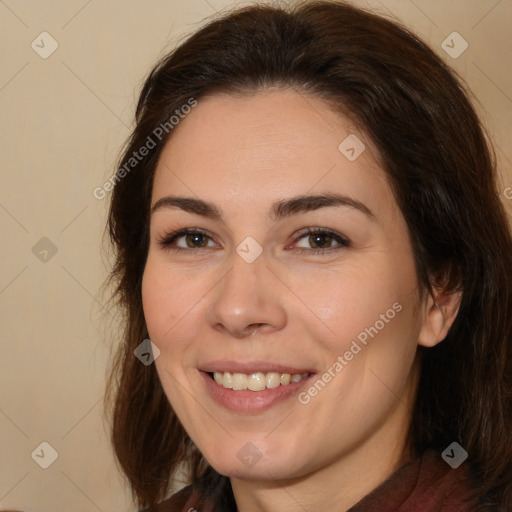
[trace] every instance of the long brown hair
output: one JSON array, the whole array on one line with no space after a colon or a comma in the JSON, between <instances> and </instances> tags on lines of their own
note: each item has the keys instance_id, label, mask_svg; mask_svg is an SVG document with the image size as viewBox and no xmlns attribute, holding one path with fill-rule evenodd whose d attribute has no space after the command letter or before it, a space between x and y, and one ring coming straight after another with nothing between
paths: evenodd
<instances>
[{"instance_id":1,"label":"long brown hair","mask_svg":"<svg viewBox=\"0 0 512 512\"><path fill-rule=\"evenodd\" d=\"M107 228L116 256L109 283L115 283L114 301L123 311L124 330L107 387L107 407L112 407L112 441L117 459L130 484L135 499L140 506L152 506L165 497L168 487L180 463L187 463L192 482L211 469L191 441L171 407L161 385L154 365L144 366L134 355L134 350L148 335L141 301L141 282L148 250L150 208L153 176L159 156L174 127L168 120L185 105L213 93L249 94L270 86L283 86L320 98L358 124L378 148L382 164L412 238L414 258L423 294L439 287L448 293L463 290L457 317L444 341L432 348L421 347L421 376L410 429L410 452L417 457L429 448L441 452L455 440L465 448L478 479L482 510L512 510L512 236L499 195L494 151L472 106L461 78L415 35L393 21L340 2L312 1L282 8L262 5L247 6L212 20L157 63L145 81L136 110L136 125L120 160L112 195ZM155 146L135 163L133 154L148 146Z\"/></svg>"}]
</instances>

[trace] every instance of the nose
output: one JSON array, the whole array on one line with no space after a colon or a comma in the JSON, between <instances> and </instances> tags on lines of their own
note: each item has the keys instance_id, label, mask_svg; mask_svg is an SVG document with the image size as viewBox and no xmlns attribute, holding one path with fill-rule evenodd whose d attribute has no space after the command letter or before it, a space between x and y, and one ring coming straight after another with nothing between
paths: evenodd
<instances>
[{"instance_id":1,"label":"nose","mask_svg":"<svg viewBox=\"0 0 512 512\"><path fill-rule=\"evenodd\" d=\"M258 334L269 333L284 328L287 318L284 301L286 296L282 284L268 265L264 253L251 263L247 262L235 252L232 259L230 268L218 284L211 292L212 301L208 311L208 319L213 329L217 330L236 338L248 338Z\"/></svg>"}]
</instances>

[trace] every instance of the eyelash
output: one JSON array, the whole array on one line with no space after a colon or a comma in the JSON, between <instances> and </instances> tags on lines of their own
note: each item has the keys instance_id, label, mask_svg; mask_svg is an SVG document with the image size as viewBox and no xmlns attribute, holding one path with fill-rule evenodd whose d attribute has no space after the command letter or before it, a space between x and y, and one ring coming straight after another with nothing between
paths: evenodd
<instances>
[{"instance_id":1,"label":"eyelash","mask_svg":"<svg viewBox=\"0 0 512 512\"><path fill-rule=\"evenodd\" d=\"M323 255L352 246L351 245L350 241L336 232L325 228L307 228L307 231L299 235L297 241L306 236L318 234L326 235L338 242L340 245L337 247L325 249L299 249L297 250L299 254L316 254ZM205 231L195 228L185 228L178 231L164 235L156 241L156 242L166 250L178 252L183 251L197 251L201 249L207 249L207 247L187 248L171 247L170 245L177 239L186 234L200 234L212 239Z\"/></svg>"}]
</instances>

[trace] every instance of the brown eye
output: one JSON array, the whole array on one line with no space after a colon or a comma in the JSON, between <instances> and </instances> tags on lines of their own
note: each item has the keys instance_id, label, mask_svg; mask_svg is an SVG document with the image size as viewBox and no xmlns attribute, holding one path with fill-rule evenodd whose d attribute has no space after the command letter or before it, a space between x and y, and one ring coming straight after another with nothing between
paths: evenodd
<instances>
[{"instance_id":1,"label":"brown eye","mask_svg":"<svg viewBox=\"0 0 512 512\"><path fill-rule=\"evenodd\" d=\"M207 242L207 238L204 234L200 233L191 233L193 234L189 234L183 235L186 242L184 243L188 244L190 242L189 248L190 247L202 247L206 246ZM177 239L178 239L182 237L177 237Z\"/></svg>"},{"instance_id":2,"label":"brown eye","mask_svg":"<svg viewBox=\"0 0 512 512\"><path fill-rule=\"evenodd\" d=\"M201 249L207 247L208 240L212 238L203 231L191 228L186 228L165 236L158 240L158 244L167 249L172 250L176 250ZM174 243L180 239L184 239L184 245L178 245Z\"/></svg>"},{"instance_id":3,"label":"brown eye","mask_svg":"<svg viewBox=\"0 0 512 512\"><path fill-rule=\"evenodd\" d=\"M316 254L327 253L351 246L349 240L338 233L327 229L315 229L309 228L306 232L297 239L299 240L306 239L308 244L314 248L310 249L299 249L299 253L312 253ZM333 241L337 242L337 246L332 247L332 243Z\"/></svg>"}]
</instances>

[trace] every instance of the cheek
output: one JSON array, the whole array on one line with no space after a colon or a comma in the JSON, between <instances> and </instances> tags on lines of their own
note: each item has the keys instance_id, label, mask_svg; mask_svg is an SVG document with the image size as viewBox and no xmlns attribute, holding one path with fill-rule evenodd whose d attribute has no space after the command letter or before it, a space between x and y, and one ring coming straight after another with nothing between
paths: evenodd
<instances>
[{"instance_id":1,"label":"cheek","mask_svg":"<svg viewBox=\"0 0 512 512\"><path fill-rule=\"evenodd\" d=\"M344 268L342 272L333 272L316 282L319 286L304 286L305 299L314 311L319 312L322 322L316 321L310 331L314 339L321 340L316 347L321 348L324 371L336 375L331 386L332 400L345 400L349 410L364 415L395 399L389 388L398 391L405 385L414 357L418 332L418 325L414 310L416 277L413 260L386 258L381 251ZM363 403L372 405L360 408ZM328 415L337 413L325 411ZM331 375L326 375L326 379L331 379Z\"/></svg>"},{"instance_id":2,"label":"cheek","mask_svg":"<svg viewBox=\"0 0 512 512\"><path fill-rule=\"evenodd\" d=\"M165 392L172 406L183 411L183 396L181 396L179 382L183 380L181 369L171 362L181 361L183 353L187 345L187 340L180 341L176 334L180 327L180 320L187 309L184 304L184 300L180 285L175 276L164 262L160 261L158 257L153 257L150 251L142 279L142 299L144 315L149 337L160 350L160 356L155 361L155 365Z\"/></svg>"},{"instance_id":3,"label":"cheek","mask_svg":"<svg viewBox=\"0 0 512 512\"><path fill-rule=\"evenodd\" d=\"M390 261L379 259L376 254L339 269L326 270L319 274L318 271L308 279L307 271L302 273L301 282L297 281L295 289L302 300L315 315L311 317L317 339L331 340L331 350L338 352L347 350L352 340L358 337L364 342L365 336L369 338L376 331L390 331L392 325L395 330L401 323L400 316L405 316L400 312L405 304L411 302L412 297L410 291L414 286L414 273L397 270Z\"/></svg>"},{"instance_id":4,"label":"cheek","mask_svg":"<svg viewBox=\"0 0 512 512\"><path fill-rule=\"evenodd\" d=\"M337 334L336 339L328 348L333 362L341 355L343 359L343 376L338 383L357 382L357 390L354 395L375 406L394 400L394 392L398 393L405 386L416 351L419 328L414 306L417 300L416 275L412 261L401 261L402 265L398 269L396 262L383 260L380 265L369 265L366 272L358 273L359 279L347 280L345 288L337 291L333 288L330 295L341 305L336 316L333 315L328 323Z\"/></svg>"},{"instance_id":5,"label":"cheek","mask_svg":"<svg viewBox=\"0 0 512 512\"><path fill-rule=\"evenodd\" d=\"M163 354L182 354L188 347L192 347L192 342L197 336L197 332L201 325L201 319L204 315L205 280L197 277L197 272L181 269L177 271L175 266L170 265L160 254L149 253L142 281L142 299L144 315L150 339L157 345ZM177 361L177 358L169 358L170 361Z\"/></svg>"},{"instance_id":6,"label":"cheek","mask_svg":"<svg viewBox=\"0 0 512 512\"><path fill-rule=\"evenodd\" d=\"M164 314L168 306L168 301L162 281L157 278L158 273L151 263L151 258L148 258L142 281L142 300L144 316L148 330L151 339L160 337L156 335L162 331Z\"/></svg>"},{"instance_id":7,"label":"cheek","mask_svg":"<svg viewBox=\"0 0 512 512\"><path fill-rule=\"evenodd\" d=\"M179 286L170 274L170 270L149 254L142 280L142 299L144 315L150 338L156 342L161 342L173 327L178 320L179 316L179 302L180 291Z\"/></svg>"}]
</instances>

